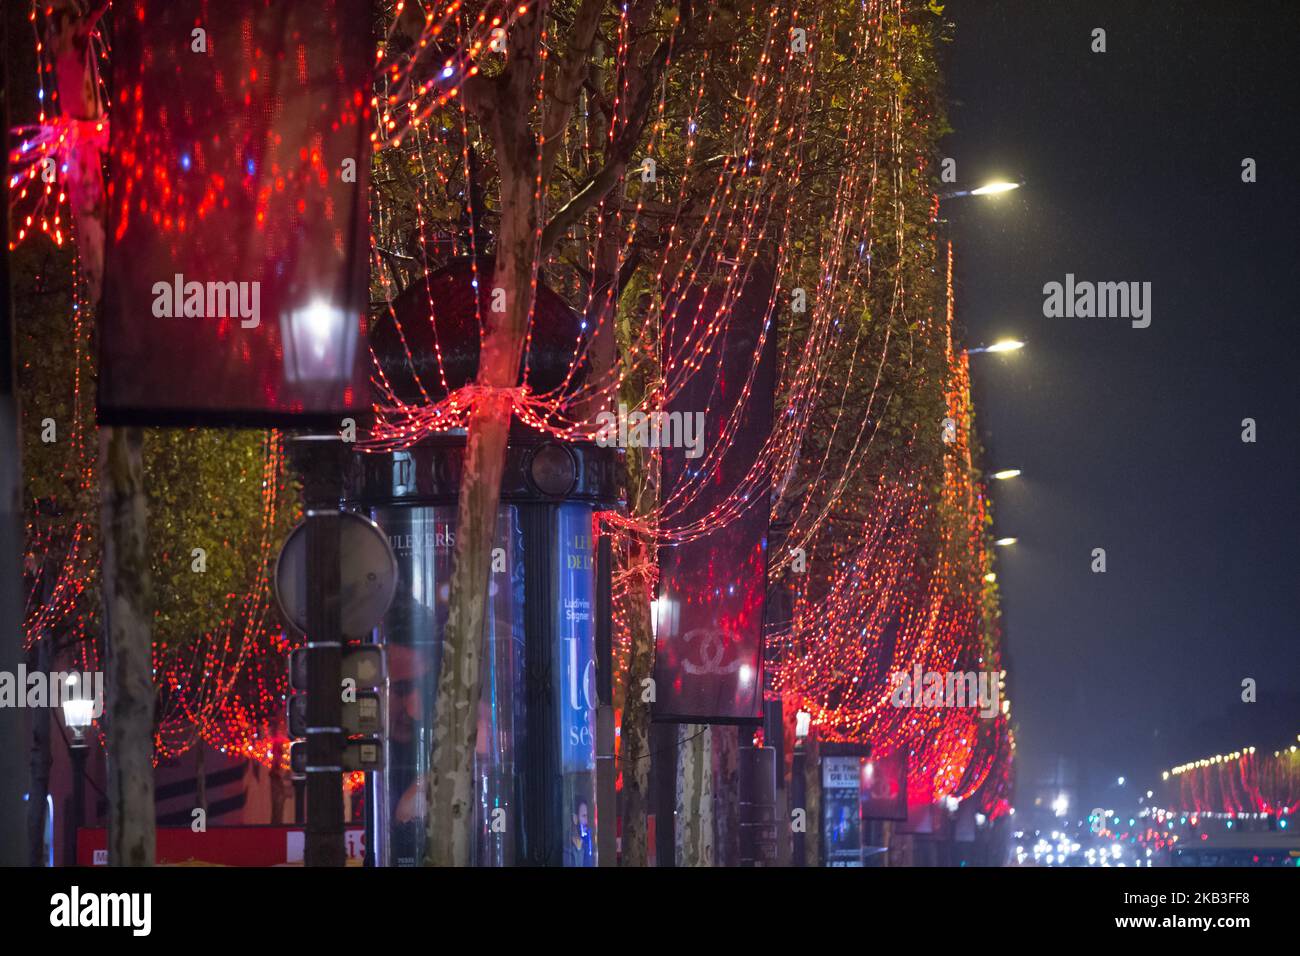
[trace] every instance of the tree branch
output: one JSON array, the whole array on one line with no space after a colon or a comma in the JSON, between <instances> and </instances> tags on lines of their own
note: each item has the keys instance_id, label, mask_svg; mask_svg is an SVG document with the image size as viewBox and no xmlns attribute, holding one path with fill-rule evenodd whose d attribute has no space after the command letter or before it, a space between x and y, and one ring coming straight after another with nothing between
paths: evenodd
<instances>
[{"instance_id":1,"label":"tree branch","mask_svg":"<svg viewBox=\"0 0 1300 956\"><path fill-rule=\"evenodd\" d=\"M540 251L543 258L582 216L608 195L624 173L649 117L652 96L666 65L670 51L679 38L688 35L691 18L690 0L681 0L677 26L672 37L661 42L645 67L629 64L628 86L632 91L631 103L626 119L607 152L604 165L555 215L543 231ZM653 0L643 0L633 15L640 14L644 23Z\"/></svg>"},{"instance_id":2,"label":"tree branch","mask_svg":"<svg viewBox=\"0 0 1300 956\"><path fill-rule=\"evenodd\" d=\"M567 33L563 61L547 92L552 103L547 108L543 130L544 139L542 177L547 182L555 164L562 141L561 135L571 116L586 74L605 0L583 0Z\"/></svg>"}]
</instances>

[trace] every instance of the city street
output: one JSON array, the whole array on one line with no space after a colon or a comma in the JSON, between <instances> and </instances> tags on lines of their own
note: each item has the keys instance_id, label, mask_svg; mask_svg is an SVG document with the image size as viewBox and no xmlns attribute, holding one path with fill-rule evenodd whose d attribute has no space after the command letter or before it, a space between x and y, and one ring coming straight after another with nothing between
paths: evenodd
<instances>
[{"instance_id":1,"label":"city street","mask_svg":"<svg viewBox=\"0 0 1300 956\"><path fill-rule=\"evenodd\" d=\"M1051 934L1279 931L1290 914L1282 870L1300 870L1300 559L1294 305L1297 89L1290 71L1300 7L1282 0L1243 5L1004 0L32 0L0 13L7 236L0 279L0 865L17 887L0 914L22 930L103 929L118 937L343 939L344 923L374 935L423 914L472 913L483 942L584 906L576 930L660 923L635 897L638 878L685 899L695 870L733 869L740 906L780 891L782 918L805 907L807 878L864 902L864 916L821 902L819 923L931 923L940 905L971 940ZM620 872L578 887L522 871L603 869Z\"/></svg>"}]
</instances>

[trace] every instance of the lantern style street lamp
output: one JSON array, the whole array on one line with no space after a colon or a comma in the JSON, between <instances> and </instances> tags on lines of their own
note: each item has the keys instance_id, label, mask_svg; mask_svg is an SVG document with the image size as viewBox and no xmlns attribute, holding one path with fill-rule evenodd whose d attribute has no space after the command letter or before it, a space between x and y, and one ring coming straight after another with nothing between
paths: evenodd
<instances>
[{"instance_id":1,"label":"lantern style street lamp","mask_svg":"<svg viewBox=\"0 0 1300 956\"><path fill-rule=\"evenodd\" d=\"M285 377L292 383L344 387L352 380L354 360L358 336L358 322L350 321L345 311L326 298L316 298L304 306L290 311L284 316L281 326L284 336Z\"/></svg>"},{"instance_id":2,"label":"lantern style street lamp","mask_svg":"<svg viewBox=\"0 0 1300 956\"><path fill-rule=\"evenodd\" d=\"M65 725L72 734L72 738L69 742L69 754L73 771L71 808L68 817L68 828L64 846L64 864L75 867L78 833L84 822L85 769L88 752L88 733L93 723L95 701L90 697L71 696L71 689L75 686L77 678L74 674L68 678L69 690L60 704Z\"/></svg>"}]
</instances>

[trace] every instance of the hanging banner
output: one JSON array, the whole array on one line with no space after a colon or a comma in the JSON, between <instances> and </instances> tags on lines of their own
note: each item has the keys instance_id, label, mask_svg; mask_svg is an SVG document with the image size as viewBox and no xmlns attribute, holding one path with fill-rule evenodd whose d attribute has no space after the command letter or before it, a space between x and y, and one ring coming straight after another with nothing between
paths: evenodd
<instances>
[{"instance_id":1,"label":"hanging banner","mask_svg":"<svg viewBox=\"0 0 1300 956\"><path fill-rule=\"evenodd\" d=\"M337 429L341 417L369 410L365 317L368 304L368 186L372 45L366 0L321 0L308 4L250 0L119 0L114 6L107 225L108 237L100 346L99 420L106 423L290 426L318 422Z\"/></svg>"},{"instance_id":2,"label":"hanging banner","mask_svg":"<svg viewBox=\"0 0 1300 956\"><path fill-rule=\"evenodd\" d=\"M863 819L906 821L908 816L907 793L907 776L908 768L907 753L900 750L886 757L872 759L865 764L863 777L862 814Z\"/></svg>"},{"instance_id":3,"label":"hanging banner","mask_svg":"<svg viewBox=\"0 0 1300 956\"><path fill-rule=\"evenodd\" d=\"M769 498L768 481L746 481L772 427L776 335L769 316L771 279L751 277L737 296L721 287L691 291L667 313L662 342L665 370L669 383L679 377L675 369L689 359L697 367L693 375L670 399L661 415L619 423L630 446L648 441L661 449L664 520L676 528L698 524L711 529L693 540L661 549L659 556L659 591L654 614L656 647L654 720L699 723L747 723L761 720L763 680L762 670ZM724 328L710 340L708 326Z\"/></svg>"}]
</instances>

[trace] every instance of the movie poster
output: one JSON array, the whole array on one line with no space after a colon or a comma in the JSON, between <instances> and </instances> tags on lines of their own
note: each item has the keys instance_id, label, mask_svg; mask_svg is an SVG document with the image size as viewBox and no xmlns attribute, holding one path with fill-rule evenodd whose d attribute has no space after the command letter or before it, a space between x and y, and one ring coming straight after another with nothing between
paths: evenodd
<instances>
[{"instance_id":1,"label":"movie poster","mask_svg":"<svg viewBox=\"0 0 1300 956\"><path fill-rule=\"evenodd\" d=\"M822 829L824 865L831 867L863 867L863 848L861 806L861 781L863 758L851 756L823 756L821 761L823 818Z\"/></svg>"}]
</instances>

